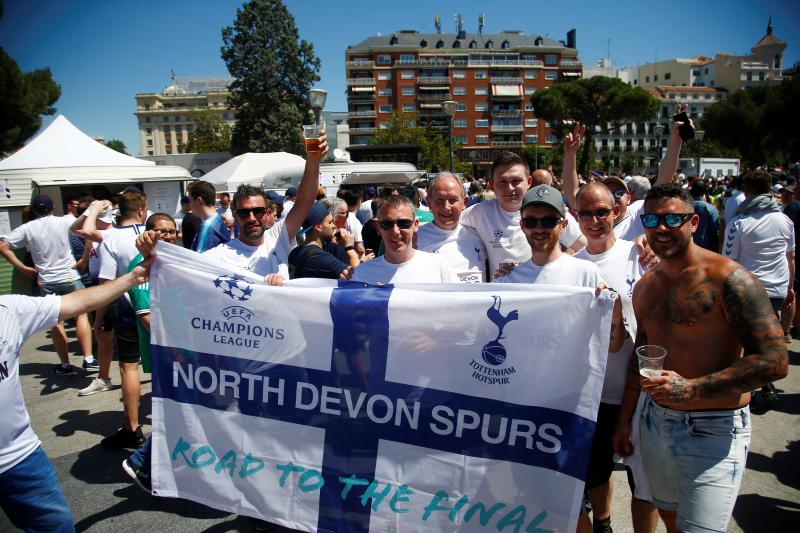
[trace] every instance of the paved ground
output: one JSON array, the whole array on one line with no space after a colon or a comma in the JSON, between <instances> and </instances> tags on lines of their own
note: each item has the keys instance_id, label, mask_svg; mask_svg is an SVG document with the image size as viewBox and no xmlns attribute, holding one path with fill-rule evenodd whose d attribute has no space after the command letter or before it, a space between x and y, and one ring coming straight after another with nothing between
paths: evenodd
<instances>
[{"instance_id":1,"label":"paved ground","mask_svg":"<svg viewBox=\"0 0 800 533\"><path fill-rule=\"evenodd\" d=\"M90 383L90 378L80 375L60 379L49 375L56 358L47 334L35 335L23 348L20 370L24 394L33 425L56 468L79 531L114 532L168 531L172 533L203 531L252 531L248 520L189 501L149 497L130 482L120 466L127 453L111 452L100 447L100 439L116 431L120 424L122 406L118 390L81 398L76 391ZM800 520L800 425L796 417L800 411L800 340L790 343L791 357L790 375L776 385L783 391L779 405L765 412L753 405L753 438L743 484L728 532L774 532L797 531ZM629 493L624 474L614 473L615 499L612 524L617 533L632 532L628 509ZM145 376L143 387L144 432L149 432L150 376ZM4 514L0 511L0 531L17 531L8 522ZM112 380L119 384L118 372L112 367ZM73 356L73 363L80 363L80 358Z\"/></svg>"}]
</instances>

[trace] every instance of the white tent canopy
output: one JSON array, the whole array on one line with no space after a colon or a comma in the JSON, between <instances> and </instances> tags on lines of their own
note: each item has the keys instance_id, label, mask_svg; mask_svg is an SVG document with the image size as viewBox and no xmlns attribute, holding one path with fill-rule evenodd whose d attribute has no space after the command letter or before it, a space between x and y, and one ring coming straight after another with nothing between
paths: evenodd
<instances>
[{"instance_id":1,"label":"white tent canopy","mask_svg":"<svg viewBox=\"0 0 800 533\"><path fill-rule=\"evenodd\" d=\"M29 204L33 183L41 186L105 184L118 184L161 181L192 180L191 175L184 168L173 166L157 166L154 162L142 160L115 151L89 137L67 120L63 115L59 115L49 126L24 147L0 162L0 184L5 185L5 194L0 194L0 207L20 206Z\"/></svg>"},{"instance_id":2,"label":"white tent canopy","mask_svg":"<svg viewBox=\"0 0 800 533\"><path fill-rule=\"evenodd\" d=\"M302 157L284 152L275 152L273 153L247 153L235 157L204 175L202 179L215 185L218 192L228 191L233 193L240 184L248 184L262 187L269 190L284 190L291 186L297 186L302 178L305 166L305 161Z\"/></svg>"}]
</instances>

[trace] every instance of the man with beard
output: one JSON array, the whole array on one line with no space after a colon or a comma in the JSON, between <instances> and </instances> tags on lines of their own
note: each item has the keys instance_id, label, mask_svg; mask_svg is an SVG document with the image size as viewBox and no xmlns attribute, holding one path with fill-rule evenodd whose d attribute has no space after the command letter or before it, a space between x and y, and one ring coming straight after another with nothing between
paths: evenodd
<instances>
[{"instance_id":1,"label":"man with beard","mask_svg":"<svg viewBox=\"0 0 800 533\"><path fill-rule=\"evenodd\" d=\"M351 271L349 265L356 265L360 263L354 244L352 235L344 229L338 230L340 239L344 243L344 248L331 242L333 236L337 229L330 211L322 203L314 202L298 235L305 235L305 244L295 248L291 251L288 258L292 271L292 278L310 278L349 279ZM349 263L344 262L331 251L332 247L345 253Z\"/></svg>"},{"instance_id":2,"label":"man with beard","mask_svg":"<svg viewBox=\"0 0 800 533\"><path fill-rule=\"evenodd\" d=\"M783 333L763 286L738 263L697 246L691 237L698 225L692 197L678 185L658 185L648 192L641 217L648 241L661 262L641 278L634 291L633 302L637 325L636 346L657 345L667 350L663 369L658 377L640 378L635 360L631 361L625 394L614 438L615 453L624 457L631 454L631 422L640 390L648 394L641 417L641 455L655 503L669 531L725 531L733 508L744 471L751 430L749 410L750 391L787 375L788 359Z\"/></svg>"},{"instance_id":3,"label":"man with beard","mask_svg":"<svg viewBox=\"0 0 800 533\"><path fill-rule=\"evenodd\" d=\"M466 206L464 190L459 180L450 173L439 173L430 184L428 200L434 221L421 226L417 233L417 249L427 252L437 253L446 259L463 283L478 283L487 281L486 274L486 253L484 245L475 231L464 227L460 223L460 215Z\"/></svg>"}]
</instances>

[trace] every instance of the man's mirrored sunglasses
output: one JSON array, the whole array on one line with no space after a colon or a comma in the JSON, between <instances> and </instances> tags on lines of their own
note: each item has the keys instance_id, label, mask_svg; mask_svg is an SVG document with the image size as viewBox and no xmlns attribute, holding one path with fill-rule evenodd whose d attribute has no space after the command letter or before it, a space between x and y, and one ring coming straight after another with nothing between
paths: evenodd
<instances>
[{"instance_id":1,"label":"man's mirrored sunglasses","mask_svg":"<svg viewBox=\"0 0 800 533\"><path fill-rule=\"evenodd\" d=\"M387 219L378 221L380 227L385 230L391 230L397 224L398 228L403 230L408 229L412 226L414 221L411 219L406 219L390 220Z\"/></svg>"},{"instance_id":2,"label":"man's mirrored sunglasses","mask_svg":"<svg viewBox=\"0 0 800 533\"><path fill-rule=\"evenodd\" d=\"M242 218L249 218L251 211L256 218L263 216L266 212L267 208L265 207L255 207L253 208L239 208L234 211L237 217Z\"/></svg>"},{"instance_id":3,"label":"man's mirrored sunglasses","mask_svg":"<svg viewBox=\"0 0 800 533\"><path fill-rule=\"evenodd\" d=\"M563 220L561 217L551 216L546 217L525 217L521 218L521 223L524 228L529 229L534 229L541 225L545 229L549 230L552 229Z\"/></svg>"},{"instance_id":4,"label":"man's mirrored sunglasses","mask_svg":"<svg viewBox=\"0 0 800 533\"><path fill-rule=\"evenodd\" d=\"M655 214L649 213L651 214L642 214L640 217L644 227L648 229L654 229L662 222L666 227L675 229L682 226L694 213L679 213Z\"/></svg>"}]
</instances>

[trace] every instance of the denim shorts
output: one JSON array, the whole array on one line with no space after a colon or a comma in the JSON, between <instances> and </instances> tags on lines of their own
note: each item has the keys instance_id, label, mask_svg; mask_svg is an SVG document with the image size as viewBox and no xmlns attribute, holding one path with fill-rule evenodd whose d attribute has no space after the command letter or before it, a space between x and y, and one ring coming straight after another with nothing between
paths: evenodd
<instances>
[{"instance_id":1,"label":"denim shorts","mask_svg":"<svg viewBox=\"0 0 800 533\"><path fill-rule=\"evenodd\" d=\"M84 284L79 279L71 281L57 282L46 282L39 285L40 296L44 296L53 294L61 296L65 295L84 288Z\"/></svg>"},{"instance_id":2,"label":"denim shorts","mask_svg":"<svg viewBox=\"0 0 800 533\"><path fill-rule=\"evenodd\" d=\"M725 532L742 481L751 434L750 412L747 406L733 410L679 411L660 406L648 396L643 410L640 425L642 459L653 497L654 506L664 510L677 511L677 528L683 532Z\"/></svg>"}]
</instances>

